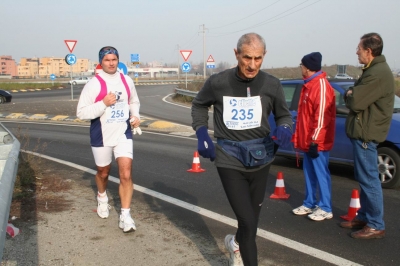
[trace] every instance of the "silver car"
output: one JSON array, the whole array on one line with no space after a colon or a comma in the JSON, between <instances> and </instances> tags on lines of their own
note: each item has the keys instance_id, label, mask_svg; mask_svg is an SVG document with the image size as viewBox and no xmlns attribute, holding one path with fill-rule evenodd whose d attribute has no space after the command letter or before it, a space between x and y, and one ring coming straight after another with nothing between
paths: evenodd
<instances>
[{"instance_id":1,"label":"silver car","mask_svg":"<svg viewBox=\"0 0 400 266\"><path fill-rule=\"evenodd\" d=\"M71 84L75 85L80 84L85 84L89 82L90 78L91 77L80 77L69 81L68 83Z\"/></svg>"},{"instance_id":2,"label":"silver car","mask_svg":"<svg viewBox=\"0 0 400 266\"><path fill-rule=\"evenodd\" d=\"M354 78L346 74L338 74L333 78L338 79L352 79Z\"/></svg>"}]
</instances>

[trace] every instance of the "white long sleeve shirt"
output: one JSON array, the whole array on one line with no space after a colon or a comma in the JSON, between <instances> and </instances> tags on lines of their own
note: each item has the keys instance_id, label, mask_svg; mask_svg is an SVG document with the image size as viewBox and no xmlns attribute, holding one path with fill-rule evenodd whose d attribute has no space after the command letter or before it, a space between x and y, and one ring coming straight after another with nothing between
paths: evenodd
<instances>
[{"instance_id":1,"label":"white long sleeve shirt","mask_svg":"<svg viewBox=\"0 0 400 266\"><path fill-rule=\"evenodd\" d=\"M111 75L102 71L98 74L105 82L107 91L106 94L110 92L114 93L117 99L117 103L108 107L104 103L102 99L96 102L96 98L98 97L101 90L101 84L96 77L92 78L84 87L81 93L77 107L77 117L84 120L89 119L91 120L90 134L92 147L114 146L118 144L118 140L125 134L127 139L132 139L129 120L131 115L140 118L139 110L141 105L132 79L128 76L124 76L130 91L130 96L128 101L128 94L119 72Z\"/></svg>"}]
</instances>

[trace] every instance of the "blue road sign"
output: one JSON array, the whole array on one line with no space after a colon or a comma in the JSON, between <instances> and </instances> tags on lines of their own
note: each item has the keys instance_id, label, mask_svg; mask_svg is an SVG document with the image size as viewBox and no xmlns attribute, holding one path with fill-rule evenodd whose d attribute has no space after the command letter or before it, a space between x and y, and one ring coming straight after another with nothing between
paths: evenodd
<instances>
[{"instance_id":1,"label":"blue road sign","mask_svg":"<svg viewBox=\"0 0 400 266\"><path fill-rule=\"evenodd\" d=\"M124 74L125 75L129 74L128 73L128 70L125 64L121 62L119 62L118 65L118 71Z\"/></svg>"},{"instance_id":2,"label":"blue road sign","mask_svg":"<svg viewBox=\"0 0 400 266\"><path fill-rule=\"evenodd\" d=\"M77 59L75 55L73 54L67 54L65 58L65 60L68 65L72 65L76 63L77 61Z\"/></svg>"},{"instance_id":3,"label":"blue road sign","mask_svg":"<svg viewBox=\"0 0 400 266\"><path fill-rule=\"evenodd\" d=\"M135 63L139 63L140 61L140 55L138 54L131 54L131 62Z\"/></svg>"},{"instance_id":4,"label":"blue road sign","mask_svg":"<svg viewBox=\"0 0 400 266\"><path fill-rule=\"evenodd\" d=\"M51 74L50 77L51 80L55 80L56 79L56 75L55 74Z\"/></svg>"},{"instance_id":5,"label":"blue road sign","mask_svg":"<svg viewBox=\"0 0 400 266\"><path fill-rule=\"evenodd\" d=\"M188 62L184 62L181 66L182 73L183 72L189 72L191 69L191 64Z\"/></svg>"},{"instance_id":6,"label":"blue road sign","mask_svg":"<svg viewBox=\"0 0 400 266\"><path fill-rule=\"evenodd\" d=\"M205 67L210 68L215 68L215 65L208 65Z\"/></svg>"},{"instance_id":7,"label":"blue road sign","mask_svg":"<svg viewBox=\"0 0 400 266\"><path fill-rule=\"evenodd\" d=\"M138 77L138 73L136 73L133 75L137 78Z\"/></svg>"}]
</instances>

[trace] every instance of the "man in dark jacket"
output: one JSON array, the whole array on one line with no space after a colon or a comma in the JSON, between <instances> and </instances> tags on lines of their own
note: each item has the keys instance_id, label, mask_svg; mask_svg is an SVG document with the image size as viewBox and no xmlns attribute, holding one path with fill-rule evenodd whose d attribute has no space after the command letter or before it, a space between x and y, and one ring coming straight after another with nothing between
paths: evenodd
<instances>
[{"instance_id":1,"label":"man in dark jacket","mask_svg":"<svg viewBox=\"0 0 400 266\"><path fill-rule=\"evenodd\" d=\"M355 178L359 183L361 191L360 196L360 202L361 206L355 219L348 222L342 222L341 226L345 228L357 228L362 230L351 233L352 238L364 239L383 238L385 235L385 225L383 219L383 198L382 191L377 164L377 147L380 142L384 141L388 133L393 112L394 100L394 79L390 69L382 52L383 48L383 42L381 36L376 33L370 33L362 36L359 44L357 48L357 52L359 63L364 64L362 76L355 82L354 87L350 87L345 96L346 106L351 110L346 120L346 133L353 145Z\"/></svg>"},{"instance_id":2,"label":"man in dark jacket","mask_svg":"<svg viewBox=\"0 0 400 266\"><path fill-rule=\"evenodd\" d=\"M292 133L292 118L287 106L282 86L278 79L260 70L266 52L264 39L256 33L250 33L242 36L237 43L237 49L234 49L238 64L236 68L229 69L211 76L206 82L192 103L193 128L196 132L198 140L198 151L201 156L215 162L222 183L226 194L238 221L238 229L235 235L227 235L225 239L225 245L230 254L230 265L239 265L254 266L258 264L257 257L256 235L259 216L265 195L266 183L271 163L274 158L274 141L279 145L289 145ZM210 106L214 107L213 115L214 129L214 136L218 139L216 149L208 133L208 111ZM268 119L271 112L275 115L276 129L272 134Z\"/></svg>"}]
</instances>

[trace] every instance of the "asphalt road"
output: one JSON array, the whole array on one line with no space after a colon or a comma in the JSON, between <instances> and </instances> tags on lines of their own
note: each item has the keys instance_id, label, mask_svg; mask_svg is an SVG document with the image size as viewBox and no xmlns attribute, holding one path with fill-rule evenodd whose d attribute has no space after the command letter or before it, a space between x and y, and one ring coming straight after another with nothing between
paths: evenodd
<instances>
[{"instance_id":1,"label":"asphalt road","mask_svg":"<svg viewBox=\"0 0 400 266\"><path fill-rule=\"evenodd\" d=\"M350 199L351 190L358 187L357 183L352 179L353 171L351 167L331 166L334 219L318 223L310 221L306 218L293 216L289 211L301 204L304 188L301 168L296 167L295 161L277 158L271 169L266 196L259 227L261 231L275 234L288 242L279 244L273 241L273 236L258 238L260 265L324 265L328 263L316 255L305 255L308 246L322 252L322 257L337 256L331 263L339 265L351 265L351 262L366 265L399 265L396 251L400 248L398 241L400 234L398 226L398 215L400 194L398 190L384 190L384 194L387 231L387 237L381 240L361 241L352 239L347 235L351 232L338 227L339 216L346 213ZM207 169L206 174L196 175L187 174L186 170L190 168L193 151L196 146L194 139L177 137L170 134L160 135L151 133L140 136L135 143L134 182L141 186L230 218L234 217L227 203L214 167L210 162L202 160L202 166ZM232 231L232 227L226 224L223 218L220 223L191 212L137 192L133 204L142 197L146 199L144 207L150 202L160 204L159 213L167 216L173 228L183 230L181 226L187 230L197 237L190 237L191 243L196 245L196 251L201 253L201 260L178 262L178 256L172 256L172 265L224 265L226 258L222 242L224 234ZM49 156L93 168L93 164L88 146L87 129L79 127L31 125L29 131L33 139L39 138L49 144L46 150ZM54 105L60 110L64 109L70 113L73 101L68 101L58 92L49 96L38 97L22 96L15 97L15 105L4 106L9 108L8 112L27 112L33 109L38 110ZM165 114L188 115L184 109L177 110L166 103L159 102L169 93L167 88L162 88L139 86L138 91L142 104L142 113L149 114L159 106L166 109ZM273 192L275 177L278 171L283 171L285 178L286 191L292 196L286 201L269 199L269 195ZM196 241L205 235L211 242ZM203 252L209 245L216 247L213 251ZM90 205L93 199L89 199L86 204ZM39 98L47 99L40 103ZM349 264L343 264L342 258ZM95 224L100 220L93 219ZM0 113L4 111L1 105ZM23 106L28 109L18 109ZM146 106L152 107L146 111ZM116 171L111 174L117 176ZM17 127L18 122L12 126ZM205 255L206 253L215 259Z\"/></svg>"}]
</instances>

